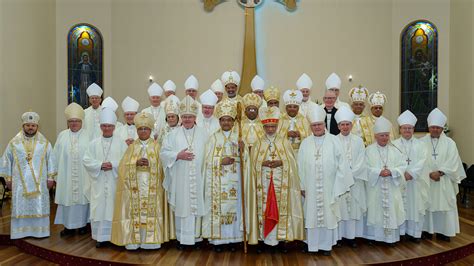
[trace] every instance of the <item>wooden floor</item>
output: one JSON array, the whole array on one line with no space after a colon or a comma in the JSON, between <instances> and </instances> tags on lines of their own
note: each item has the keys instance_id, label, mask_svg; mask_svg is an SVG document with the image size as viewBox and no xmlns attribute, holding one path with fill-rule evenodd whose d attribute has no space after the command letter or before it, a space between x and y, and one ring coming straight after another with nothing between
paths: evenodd
<instances>
[{"instance_id":1,"label":"wooden floor","mask_svg":"<svg viewBox=\"0 0 474 266\"><path fill-rule=\"evenodd\" d=\"M58 235L63 226L52 225L50 238L38 239L29 238L24 241L34 246L43 248L58 254L66 254L82 258L91 258L98 260L131 264L192 265L239 265L243 264L258 265L309 265L314 264L323 265L346 264L373 264L400 261L428 256L466 246L474 242L474 216L473 209L459 206L461 233L449 242L435 240L424 240L419 245L406 241L399 242L394 248L383 245L370 246L363 240L358 241L359 247L354 249L346 246L334 247L331 257L326 257L319 254L306 254L295 248L291 250L286 254L278 253L269 253L257 254L252 247L246 255L242 251L215 253L210 246L206 246L200 251L191 250L179 251L174 247L174 243L169 243L159 250L151 251L144 250L132 251L127 251L123 248L114 246L97 249L94 242L89 235L82 236L76 235L62 238ZM47 261L29 254L15 246L5 246L0 244L0 265L55 265ZM0 235L8 235L10 228L10 215L9 202L6 202L0 214ZM474 254L451 263L450 265L474 265ZM55 213L55 205L52 212Z\"/></svg>"}]
</instances>

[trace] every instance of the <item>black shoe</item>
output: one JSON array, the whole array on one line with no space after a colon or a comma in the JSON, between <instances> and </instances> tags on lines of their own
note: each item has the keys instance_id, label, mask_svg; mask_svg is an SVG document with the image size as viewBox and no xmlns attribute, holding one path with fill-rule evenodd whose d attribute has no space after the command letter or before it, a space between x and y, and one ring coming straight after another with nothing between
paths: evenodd
<instances>
[{"instance_id":1,"label":"black shoe","mask_svg":"<svg viewBox=\"0 0 474 266\"><path fill-rule=\"evenodd\" d=\"M301 250L302 253L309 253L308 245L305 243L304 242L303 248Z\"/></svg>"},{"instance_id":2,"label":"black shoe","mask_svg":"<svg viewBox=\"0 0 474 266\"><path fill-rule=\"evenodd\" d=\"M229 244L229 246L228 247L231 252L235 252L237 249L236 244Z\"/></svg>"},{"instance_id":3,"label":"black shoe","mask_svg":"<svg viewBox=\"0 0 474 266\"><path fill-rule=\"evenodd\" d=\"M439 233L437 233L436 236L437 239L447 242L450 242L450 237L444 235Z\"/></svg>"},{"instance_id":4,"label":"black shoe","mask_svg":"<svg viewBox=\"0 0 474 266\"><path fill-rule=\"evenodd\" d=\"M342 247L342 241L340 240L338 240L336 244L336 247Z\"/></svg>"},{"instance_id":5,"label":"black shoe","mask_svg":"<svg viewBox=\"0 0 474 266\"><path fill-rule=\"evenodd\" d=\"M376 244L377 243L373 240L368 240L368 245L371 246L375 246Z\"/></svg>"},{"instance_id":6,"label":"black shoe","mask_svg":"<svg viewBox=\"0 0 474 266\"><path fill-rule=\"evenodd\" d=\"M260 254L264 252L265 250L265 248L263 244L258 244L256 250L257 254Z\"/></svg>"},{"instance_id":7,"label":"black shoe","mask_svg":"<svg viewBox=\"0 0 474 266\"><path fill-rule=\"evenodd\" d=\"M396 245L396 243L388 243L388 246L391 247L395 247Z\"/></svg>"},{"instance_id":8,"label":"black shoe","mask_svg":"<svg viewBox=\"0 0 474 266\"><path fill-rule=\"evenodd\" d=\"M353 248L357 248L357 244L355 240L356 239L348 239L348 245Z\"/></svg>"},{"instance_id":9,"label":"black shoe","mask_svg":"<svg viewBox=\"0 0 474 266\"><path fill-rule=\"evenodd\" d=\"M194 250L201 250L201 243L195 243L194 246Z\"/></svg>"},{"instance_id":10,"label":"black shoe","mask_svg":"<svg viewBox=\"0 0 474 266\"><path fill-rule=\"evenodd\" d=\"M323 257L324 256L331 256L331 251L322 250Z\"/></svg>"},{"instance_id":11,"label":"black shoe","mask_svg":"<svg viewBox=\"0 0 474 266\"><path fill-rule=\"evenodd\" d=\"M78 234L80 235L84 235L88 233L88 229L87 226L85 226L83 227L78 229Z\"/></svg>"},{"instance_id":12,"label":"black shoe","mask_svg":"<svg viewBox=\"0 0 474 266\"><path fill-rule=\"evenodd\" d=\"M176 244L176 248L179 250L184 250L185 249L184 245L183 245L178 242Z\"/></svg>"},{"instance_id":13,"label":"black shoe","mask_svg":"<svg viewBox=\"0 0 474 266\"><path fill-rule=\"evenodd\" d=\"M286 243L281 243L278 245L278 249L280 252L285 254L288 253L288 249Z\"/></svg>"},{"instance_id":14,"label":"black shoe","mask_svg":"<svg viewBox=\"0 0 474 266\"><path fill-rule=\"evenodd\" d=\"M96 248L102 248L106 246L107 246L107 242L96 242Z\"/></svg>"},{"instance_id":15,"label":"black shoe","mask_svg":"<svg viewBox=\"0 0 474 266\"><path fill-rule=\"evenodd\" d=\"M222 245L214 245L213 249L214 249L215 252L219 253L223 251Z\"/></svg>"},{"instance_id":16,"label":"black shoe","mask_svg":"<svg viewBox=\"0 0 474 266\"><path fill-rule=\"evenodd\" d=\"M412 236L409 236L409 240L412 242L417 244L421 243L421 238L416 238Z\"/></svg>"},{"instance_id":17,"label":"black shoe","mask_svg":"<svg viewBox=\"0 0 474 266\"><path fill-rule=\"evenodd\" d=\"M432 240L432 237L433 235L427 232L422 232L422 234L421 238L425 240Z\"/></svg>"},{"instance_id":18,"label":"black shoe","mask_svg":"<svg viewBox=\"0 0 474 266\"><path fill-rule=\"evenodd\" d=\"M75 233L75 229L71 229L63 228L65 229L60 232L60 236L63 237L70 235L74 235Z\"/></svg>"}]
</instances>

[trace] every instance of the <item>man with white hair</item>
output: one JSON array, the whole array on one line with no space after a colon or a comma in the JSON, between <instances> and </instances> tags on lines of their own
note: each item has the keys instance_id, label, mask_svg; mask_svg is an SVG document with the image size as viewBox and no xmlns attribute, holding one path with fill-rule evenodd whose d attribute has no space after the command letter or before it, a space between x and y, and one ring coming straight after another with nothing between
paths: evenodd
<instances>
[{"instance_id":1,"label":"man with white hair","mask_svg":"<svg viewBox=\"0 0 474 266\"><path fill-rule=\"evenodd\" d=\"M117 118L114 111L108 107L101 110L100 119L100 125L102 132L102 137L97 138L90 143L83 158L83 163L90 176L90 218L92 233L92 239L97 240L96 247L99 248L107 244L111 239L111 232L118 170L119 163L127 147L124 141L119 137L114 134Z\"/></svg>"},{"instance_id":2,"label":"man with white hair","mask_svg":"<svg viewBox=\"0 0 474 266\"><path fill-rule=\"evenodd\" d=\"M349 104L340 100L339 98L341 87L342 82L340 78L336 73L331 73L333 74L330 74L326 81L326 89L334 92L336 96L335 106L337 110L338 109L343 106L345 106L348 108L350 108Z\"/></svg>"},{"instance_id":3,"label":"man with white hair","mask_svg":"<svg viewBox=\"0 0 474 266\"><path fill-rule=\"evenodd\" d=\"M365 147L361 138L351 133L355 115L351 110L344 106L342 106L335 115L336 121L340 130L338 137L342 143L344 153L348 161L354 181L354 183L349 192L341 196L339 201L341 212L341 220L339 224L339 236L346 240L351 247L356 247L355 237L363 237L363 231L365 227L364 219L367 209L366 196L367 166L365 158Z\"/></svg>"},{"instance_id":4,"label":"man with white hair","mask_svg":"<svg viewBox=\"0 0 474 266\"><path fill-rule=\"evenodd\" d=\"M298 149L300 148L300 144L310 133L308 121L299 111L300 105L302 101L303 97L301 91L297 90L288 90L284 92L283 99L285 106L286 111L281 117L279 125L279 133L285 138L289 140L294 151L296 156L298 153Z\"/></svg>"},{"instance_id":5,"label":"man with white hair","mask_svg":"<svg viewBox=\"0 0 474 266\"><path fill-rule=\"evenodd\" d=\"M154 127L152 133L152 137L156 140L161 129L161 128L165 122L164 107L161 106L161 97L163 93L163 90L159 84L153 82L149 87L147 91L149 96L150 106L142 110L142 111L153 115L154 121Z\"/></svg>"},{"instance_id":6,"label":"man with white hair","mask_svg":"<svg viewBox=\"0 0 474 266\"><path fill-rule=\"evenodd\" d=\"M405 222L405 213L401 189L406 183L404 176L405 170L405 162L402 154L396 147L389 143L390 139L390 133L392 129L392 124L385 117L380 117L375 122L373 131L375 135L376 142L366 148L366 158L368 166L367 203L367 234L365 238L369 239L369 244L374 244L374 241L386 242L393 247L400 239L399 227Z\"/></svg>"},{"instance_id":7,"label":"man with white hair","mask_svg":"<svg viewBox=\"0 0 474 266\"><path fill-rule=\"evenodd\" d=\"M134 140L138 138L137 132L134 123L134 118L138 112L139 107L139 103L131 97L127 96L122 102L122 109L124 113L124 117L125 123L121 126L115 131L114 135L120 138L129 146Z\"/></svg>"},{"instance_id":8,"label":"man with white hair","mask_svg":"<svg viewBox=\"0 0 474 266\"><path fill-rule=\"evenodd\" d=\"M163 186L166 191L170 208L175 212L175 219L176 237L178 241L177 248L183 249L185 245L195 245L195 248L200 248L198 243L202 241L201 234L201 222L202 218L205 214L204 201L204 180L201 172L205 159L205 146L209 137L208 133L203 128L196 126L195 122L199 109L196 101L188 95L181 102L179 107L180 113L180 117L182 125L171 134L164 139L161 149L160 156L165 171L168 171L163 182Z\"/></svg>"},{"instance_id":9,"label":"man with white hair","mask_svg":"<svg viewBox=\"0 0 474 266\"><path fill-rule=\"evenodd\" d=\"M216 95L218 99L217 103L221 102L223 98L224 94L225 91L224 86L221 80L219 79L217 79L211 84L211 88L210 88L212 92Z\"/></svg>"},{"instance_id":10,"label":"man with white hair","mask_svg":"<svg viewBox=\"0 0 474 266\"><path fill-rule=\"evenodd\" d=\"M420 243L420 241L425 213L429 202L429 179L426 164L428 156L428 151L423 143L414 136L414 128L418 118L410 111L406 110L397 119L399 126L401 137L392 142L403 154L406 169L404 173L404 178L406 182L406 186L402 187L402 194L406 216L406 220L400 228L400 234L408 236L409 240L416 243Z\"/></svg>"},{"instance_id":11,"label":"man with white hair","mask_svg":"<svg viewBox=\"0 0 474 266\"><path fill-rule=\"evenodd\" d=\"M207 131L210 136L220 128L219 124L219 120L214 115L214 110L218 100L217 96L210 89L201 94L200 98L202 106L202 112L200 116L198 116L197 121L198 126L202 127Z\"/></svg>"},{"instance_id":12,"label":"man with white hair","mask_svg":"<svg viewBox=\"0 0 474 266\"><path fill-rule=\"evenodd\" d=\"M429 233L424 236L431 239L431 234L436 233L438 239L449 242L451 237L453 237L460 232L456 196L459 191L458 186L466 176L455 142L450 138L444 134L443 130L448 118L437 107L430 112L427 118L429 133L421 139L430 153L428 161L428 169L430 181L429 199L430 205L425 218L423 230Z\"/></svg>"},{"instance_id":13,"label":"man with white hair","mask_svg":"<svg viewBox=\"0 0 474 266\"><path fill-rule=\"evenodd\" d=\"M56 174L56 163L50 142L38 131L40 118L38 114L30 111L22 114L22 129L8 144L0 162L0 176L5 177L7 186L12 192L12 198L10 238L15 239L30 237L42 238L50 236L50 206L49 189L53 187Z\"/></svg>"},{"instance_id":14,"label":"man with white hair","mask_svg":"<svg viewBox=\"0 0 474 266\"><path fill-rule=\"evenodd\" d=\"M89 102L91 105L85 110L85 114L83 126L83 130L87 131L87 134L90 141L98 137L100 137L101 133L99 122L99 118L101 107L102 96L103 92L102 88L95 83L93 83L87 88L86 92L89 98Z\"/></svg>"},{"instance_id":15,"label":"man with white hair","mask_svg":"<svg viewBox=\"0 0 474 266\"><path fill-rule=\"evenodd\" d=\"M259 108L262 107L267 107L266 101L264 99L265 82L260 76L256 75L255 75L252 80L251 83L252 92L259 96L261 99L261 105L257 107Z\"/></svg>"},{"instance_id":16,"label":"man with white hair","mask_svg":"<svg viewBox=\"0 0 474 266\"><path fill-rule=\"evenodd\" d=\"M89 198L88 191L90 178L82 163L82 159L90 141L86 131L82 127L84 116L84 111L81 106L75 103L72 103L66 107L65 112L68 129L61 131L57 138L54 148L54 154L57 161L58 174L55 179L56 183L56 187L55 202L58 206L54 223L64 225L64 229L59 235L64 236L75 234L77 228L80 235L87 233L87 225L89 218Z\"/></svg>"},{"instance_id":17,"label":"man with white hair","mask_svg":"<svg viewBox=\"0 0 474 266\"><path fill-rule=\"evenodd\" d=\"M304 206L304 211L307 246L307 251L312 252L322 251L324 255L328 256L339 238L338 231L338 225L341 215L340 210L338 207L339 197L346 193L354 183L351 171L345 155L344 149L338 137L328 133L325 127L326 114L322 107L318 106L310 110L307 117L311 128L312 134L303 140L298 156L298 165L301 187L301 193L305 197Z\"/></svg>"},{"instance_id":18,"label":"man with white hair","mask_svg":"<svg viewBox=\"0 0 474 266\"><path fill-rule=\"evenodd\" d=\"M298 79L296 82L296 86L298 90L302 93L303 97L302 102L300 106L299 111L305 118L307 114L313 107L314 109L317 104L311 100L311 96L310 96L313 83L312 79L305 73L303 73Z\"/></svg>"}]
</instances>

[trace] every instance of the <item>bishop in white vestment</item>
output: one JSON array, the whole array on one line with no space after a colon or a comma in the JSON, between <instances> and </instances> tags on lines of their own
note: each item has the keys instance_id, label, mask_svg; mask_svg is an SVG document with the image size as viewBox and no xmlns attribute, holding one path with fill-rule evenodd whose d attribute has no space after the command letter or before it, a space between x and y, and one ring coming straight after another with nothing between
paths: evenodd
<instances>
[{"instance_id":1,"label":"bishop in white vestment","mask_svg":"<svg viewBox=\"0 0 474 266\"><path fill-rule=\"evenodd\" d=\"M90 143L88 132L82 129L82 122L84 119L84 111L81 106L75 103L72 103L66 108L65 113L67 121L68 129L61 131L57 138L54 148L54 154L57 161L58 174L55 179L56 183L56 189L55 202L58 206L55 219L55 224L62 224L66 228L59 234L63 236L74 234L77 228L80 235L87 233L87 224L89 220L89 197L91 196L86 194L90 188L89 184L90 178L82 162L82 158Z\"/></svg>"},{"instance_id":2,"label":"bishop in white vestment","mask_svg":"<svg viewBox=\"0 0 474 266\"><path fill-rule=\"evenodd\" d=\"M425 213L427 209L429 201L429 181L427 164L428 152L423 142L414 137L414 127L417 121L416 115L407 110L398 117L397 121L400 127L400 131L401 137L392 143L403 153L406 170L403 177L406 181L406 186L401 187L406 216L406 220L400 228L400 234L408 236L409 240L416 243L420 242Z\"/></svg>"},{"instance_id":3,"label":"bishop in white vestment","mask_svg":"<svg viewBox=\"0 0 474 266\"><path fill-rule=\"evenodd\" d=\"M365 147L362 139L358 136L351 133L355 115L351 110L343 106L336 112L335 117L338 127L341 132L337 136L342 143L344 152L350 167L354 183L349 192L344 194L340 197L341 219L339 226L339 237L346 239L351 247L356 247L355 237L363 237L365 225L365 221L364 217L367 211L366 194L366 183L368 179L367 170L367 164L365 158Z\"/></svg>"},{"instance_id":4,"label":"bishop in white vestment","mask_svg":"<svg viewBox=\"0 0 474 266\"><path fill-rule=\"evenodd\" d=\"M199 110L197 103L190 96L186 96L180 104L180 115L182 126L175 130L164 139L161 149L160 156L163 166L167 172L163 185L166 191L170 208L175 212L175 221L176 237L179 242L177 248L182 250L184 245L194 245L198 242L202 241L201 234L201 220L205 213L204 200L204 180L202 173L205 157L205 146L209 137L205 129L195 125L195 121Z\"/></svg>"},{"instance_id":5,"label":"bishop in white vestment","mask_svg":"<svg viewBox=\"0 0 474 266\"><path fill-rule=\"evenodd\" d=\"M212 90L208 90L201 94L200 98L202 106L202 111L201 115L197 119L197 125L201 127L206 130L209 135L211 135L215 132L220 129L218 118L214 116L214 110L218 100L217 96L216 96Z\"/></svg>"},{"instance_id":6,"label":"bishop in white vestment","mask_svg":"<svg viewBox=\"0 0 474 266\"><path fill-rule=\"evenodd\" d=\"M101 136L101 133L99 121L99 117L101 109L102 109L100 104L102 100L102 96L103 92L102 88L95 83L93 83L87 88L86 92L89 98L90 106L85 110L85 116L83 120L83 124L82 129L87 132L87 134L90 141L96 138Z\"/></svg>"},{"instance_id":7,"label":"bishop in white vestment","mask_svg":"<svg viewBox=\"0 0 474 266\"><path fill-rule=\"evenodd\" d=\"M134 123L134 119L138 111L139 107L139 103L132 98L127 96L122 102L122 107L124 114L125 124L118 126L114 132L114 135L118 137L124 141L129 146L134 140L138 138L137 132Z\"/></svg>"},{"instance_id":8,"label":"bishop in white vestment","mask_svg":"<svg viewBox=\"0 0 474 266\"><path fill-rule=\"evenodd\" d=\"M376 142L367 147L366 152L366 158L368 166L367 201L367 232L365 238L369 239L372 245L374 240L388 243L392 246L400 240L399 227L405 222L405 213L401 189L406 183L404 176L405 170L405 163L402 153L396 147L389 143L392 124L385 117L380 117L375 122L373 130Z\"/></svg>"},{"instance_id":9,"label":"bishop in white vestment","mask_svg":"<svg viewBox=\"0 0 474 266\"><path fill-rule=\"evenodd\" d=\"M117 118L114 112L108 108L104 108L101 113L100 119L101 129L103 133L102 137L95 139L89 145L83 159L83 163L90 176L90 219L92 231L92 239L97 240L96 247L101 247L107 242L111 240L111 231L118 171L119 163L127 147L126 143L120 138L114 135L114 131Z\"/></svg>"},{"instance_id":10,"label":"bishop in white vestment","mask_svg":"<svg viewBox=\"0 0 474 266\"><path fill-rule=\"evenodd\" d=\"M22 129L8 144L0 162L0 175L6 178L7 187L11 189L12 193L11 226L10 239L17 239L31 236L39 238L50 236L50 206L49 189L53 186L54 182L53 178L56 174L56 163L50 142L38 131L39 115L34 112L27 112L22 115Z\"/></svg>"},{"instance_id":11,"label":"bishop in white vestment","mask_svg":"<svg viewBox=\"0 0 474 266\"><path fill-rule=\"evenodd\" d=\"M325 85L326 83L326 88L327 90L334 91L336 95L336 101L334 105L337 109L338 109L343 106L344 106L350 109L350 108L349 104L340 100L339 96L342 82L340 78L336 73L332 73L327 79Z\"/></svg>"},{"instance_id":12,"label":"bishop in white vestment","mask_svg":"<svg viewBox=\"0 0 474 266\"><path fill-rule=\"evenodd\" d=\"M430 154L428 161L428 167L430 182L429 200L430 205L425 217L424 226L423 230L431 234L436 233L439 240L450 241L450 237L454 237L460 231L456 197L459 191L458 185L466 176L455 142L443 133L443 129L446 123L447 118L437 107L428 115L428 124L430 133L421 139Z\"/></svg>"},{"instance_id":13,"label":"bishop in white vestment","mask_svg":"<svg viewBox=\"0 0 474 266\"><path fill-rule=\"evenodd\" d=\"M147 91L149 96L150 106L141 111L152 114L155 121L154 126L152 133L152 137L157 140L162 127L164 127L165 121L165 117L164 106L161 105L161 99L163 92L163 90L159 84L153 82L149 87Z\"/></svg>"},{"instance_id":14,"label":"bishop in white vestment","mask_svg":"<svg viewBox=\"0 0 474 266\"><path fill-rule=\"evenodd\" d=\"M304 208L306 236L306 241L309 252L323 251L323 255L329 255L333 245L335 245L339 239L338 230L338 224L341 219L341 213L339 201L339 197L346 193L354 183L353 177L341 142L338 137L331 134L325 129L326 112L319 106L309 111L308 116L312 134L303 140L301 144L298 156L298 167L302 193L304 197Z\"/></svg>"},{"instance_id":15,"label":"bishop in white vestment","mask_svg":"<svg viewBox=\"0 0 474 266\"><path fill-rule=\"evenodd\" d=\"M311 100L311 95L310 97L311 90L313 83L312 79L305 73L303 73L299 78L296 83L296 86L299 91L301 91L303 98L299 108L299 113L303 115L306 119L307 113L318 105L319 104L317 104Z\"/></svg>"}]
</instances>

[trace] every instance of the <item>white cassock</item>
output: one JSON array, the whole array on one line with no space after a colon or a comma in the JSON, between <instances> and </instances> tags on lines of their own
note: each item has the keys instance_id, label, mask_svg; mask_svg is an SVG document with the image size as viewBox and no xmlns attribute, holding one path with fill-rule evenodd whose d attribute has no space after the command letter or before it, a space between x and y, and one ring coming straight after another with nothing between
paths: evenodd
<instances>
[{"instance_id":1,"label":"white cassock","mask_svg":"<svg viewBox=\"0 0 474 266\"><path fill-rule=\"evenodd\" d=\"M405 211L406 213L406 220L400 228L400 234L403 235L407 234L416 238L420 238L421 236L425 213L428 206L429 194L429 181L427 165L428 151L423 143L414 137L413 136L409 141L401 137L392 143L402 152L404 165L406 172L410 174L414 179L406 181L406 185L401 187Z\"/></svg>"},{"instance_id":2,"label":"white cassock","mask_svg":"<svg viewBox=\"0 0 474 266\"><path fill-rule=\"evenodd\" d=\"M446 174L440 177L440 180L437 182L430 179L430 189L429 193L430 197L429 201L430 205L425 217L423 230L432 233L439 233L449 237L453 237L460 231L456 196L459 191L458 185L466 176L455 142L443 133L442 133L439 139L432 138L429 134L421 139L430 154L428 161L428 166L429 172L441 171Z\"/></svg>"},{"instance_id":3,"label":"white cassock","mask_svg":"<svg viewBox=\"0 0 474 266\"><path fill-rule=\"evenodd\" d=\"M376 142L366 148L366 158L368 166L367 199L367 235L364 237L371 240L393 243L400 240L399 227L405 222L405 213L401 189L405 184L404 174L405 170L403 157L400 151L391 144L381 147ZM392 176L383 177L378 175L385 168L391 171Z\"/></svg>"},{"instance_id":4,"label":"white cassock","mask_svg":"<svg viewBox=\"0 0 474 266\"><path fill-rule=\"evenodd\" d=\"M220 129L220 126L218 118L217 119L214 115L210 116L212 117L206 118L202 115L199 115L197 121L196 120L197 125L206 130L209 136L213 134Z\"/></svg>"},{"instance_id":5,"label":"white cassock","mask_svg":"<svg viewBox=\"0 0 474 266\"><path fill-rule=\"evenodd\" d=\"M100 105L97 109L95 109L91 106L90 106L84 110L85 114L82 129L86 131L89 139L91 141L101 136L102 132L100 128L99 119L101 107Z\"/></svg>"},{"instance_id":6,"label":"white cassock","mask_svg":"<svg viewBox=\"0 0 474 266\"><path fill-rule=\"evenodd\" d=\"M119 126L118 122L116 128L114 131L114 136L119 138L123 141L124 141L131 138L131 139L135 140L139 137L138 136L135 124L130 125L126 123Z\"/></svg>"},{"instance_id":7,"label":"white cassock","mask_svg":"<svg viewBox=\"0 0 474 266\"><path fill-rule=\"evenodd\" d=\"M17 239L30 236L35 237L46 237L50 235L50 221L49 217L50 211L49 191L47 187L47 180L53 178L56 174L56 161L52 152L52 148L49 142L41 133L37 132L34 137L29 138L25 136L22 130L9 143L3 155L0 166L0 176L12 181L12 195L11 228L10 239Z\"/></svg>"},{"instance_id":8,"label":"white cassock","mask_svg":"<svg viewBox=\"0 0 474 266\"><path fill-rule=\"evenodd\" d=\"M338 223L341 218L341 212L339 204L339 197L348 191L354 182L342 145L338 137L331 135L327 130L324 136L319 137L311 135L304 139L300 146L298 157L298 167L301 185L301 190L305 191L304 206L305 227L307 232L308 251L313 252L320 250L330 251L339 239L338 232Z\"/></svg>"},{"instance_id":9,"label":"white cassock","mask_svg":"<svg viewBox=\"0 0 474 266\"><path fill-rule=\"evenodd\" d=\"M354 184L348 193L346 193L340 197L341 217L342 219L339 224L339 237L349 239L353 239L356 237L363 237L363 235L365 224L364 216L367 210L366 195L366 183L368 179L367 172L367 165L365 157L365 147L362 139L351 133L346 136L339 134L338 136L342 143L345 154L352 172L352 176L354 180Z\"/></svg>"},{"instance_id":10,"label":"white cassock","mask_svg":"<svg viewBox=\"0 0 474 266\"><path fill-rule=\"evenodd\" d=\"M217 245L242 242L243 237L242 216L241 183L240 163L238 143L238 135L237 131L226 131L219 130L210 137L206 150L206 160L204 168L205 188L205 202L206 214L203 218L202 234L204 238L208 238L211 244ZM236 160L233 165L221 165L221 160L226 157L230 157Z\"/></svg>"},{"instance_id":11,"label":"white cassock","mask_svg":"<svg viewBox=\"0 0 474 266\"><path fill-rule=\"evenodd\" d=\"M90 142L88 132L82 129L77 132L73 132L68 129L60 132L53 150L57 162L58 174L56 178L56 187L55 202L58 206L54 224L62 224L68 229L74 229L81 228L87 225L89 218L89 197L88 193L90 188L89 184L90 178L86 170L83 165L82 160Z\"/></svg>"},{"instance_id":12,"label":"white cassock","mask_svg":"<svg viewBox=\"0 0 474 266\"><path fill-rule=\"evenodd\" d=\"M83 159L84 165L90 176L90 217L92 232L92 238L99 242L110 241L111 235L111 230L114 206L117 177L118 177L118 169L119 163L127 147L126 143L120 138L115 136L108 138L101 137L94 140L90 143ZM101 170L102 163L111 162L114 169L107 171Z\"/></svg>"},{"instance_id":13,"label":"white cassock","mask_svg":"<svg viewBox=\"0 0 474 266\"><path fill-rule=\"evenodd\" d=\"M334 105L336 109L340 109L343 106L347 107L350 111L351 110L351 106L348 103L341 101L340 100L338 97Z\"/></svg>"},{"instance_id":14,"label":"white cassock","mask_svg":"<svg viewBox=\"0 0 474 266\"><path fill-rule=\"evenodd\" d=\"M165 108L160 105L161 106L155 107L151 106L146 108L141 111L144 112L152 114L155 121L151 136L155 137L156 136L158 137L159 132L161 132L161 128L164 127L165 123L166 123L165 119L166 117L164 109Z\"/></svg>"},{"instance_id":15,"label":"white cassock","mask_svg":"<svg viewBox=\"0 0 474 266\"><path fill-rule=\"evenodd\" d=\"M309 110L312 110L317 104L310 99L309 99L305 102L303 101L300 105L299 109L299 113L301 113L305 118Z\"/></svg>"},{"instance_id":16,"label":"white cassock","mask_svg":"<svg viewBox=\"0 0 474 266\"><path fill-rule=\"evenodd\" d=\"M205 214L204 201L204 178L202 175L203 166L205 158L205 146L209 137L205 129L198 126L188 129L181 126L170 133L164 140L161 148L160 157L164 167L168 172L163 182L163 186L167 193L168 202L175 215L175 220L176 236L180 244L188 245L192 245L196 242L202 241L201 236L201 218ZM192 161L181 160L177 160L178 153L185 149L193 152L195 156Z\"/></svg>"}]
</instances>

